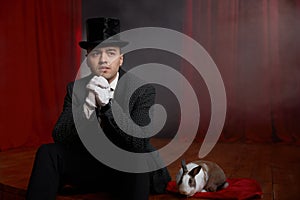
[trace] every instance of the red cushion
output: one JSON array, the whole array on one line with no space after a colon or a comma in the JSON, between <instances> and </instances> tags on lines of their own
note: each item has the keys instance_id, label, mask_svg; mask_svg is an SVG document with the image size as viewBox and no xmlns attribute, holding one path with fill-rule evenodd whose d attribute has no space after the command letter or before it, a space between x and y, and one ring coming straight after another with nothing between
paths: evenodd
<instances>
[{"instance_id":1,"label":"red cushion","mask_svg":"<svg viewBox=\"0 0 300 200\"><path fill-rule=\"evenodd\" d=\"M229 184L229 186L216 192L199 192L193 195L193 197L203 198L210 199L227 199L234 200L257 199L261 198L262 192L260 185L258 184L256 180L245 178L231 178L226 180ZM168 183L167 190L168 192L177 193L178 193L178 190L175 181L172 181Z\"/></svg>"}]
</instances>

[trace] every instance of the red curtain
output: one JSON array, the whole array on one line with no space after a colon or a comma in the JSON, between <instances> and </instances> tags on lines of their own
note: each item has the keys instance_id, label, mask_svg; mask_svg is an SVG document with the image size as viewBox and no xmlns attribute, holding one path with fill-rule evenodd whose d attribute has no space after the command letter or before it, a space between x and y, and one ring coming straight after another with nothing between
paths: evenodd
<instances>
[{"instance_id":1,"label":"red curtain","mask_svg":"<svg viewBox=\"0 0 300 200\"><path fill-rule=\"evenodd\" d=\"M80 64L80 49L77 42L81 39L81 0L63 0L65 1L56 0L48 1L32 0L3 1L0 7L0 64L1 68L0 79L0 90L2 98L0 106L1 113L0 126L0 150L24 146L33 146L52 141L51 132L61 110L66 89L66 84L74 79Z\"/></svg>"},{"instance_id":2,"label":"red curtain","mask_svg":"<svg viewBox=\"0 0 300 200\"><path fill-rule=\"evenodd\" d=\"M225 124L221 138L222 141L271 142L300 143L300 103L300 81L299 77L300 67L300 0L294 0L186 0L186 7L184 32L199 42L209 53L217 65L223 78L227 95L227 114ZM74 79L80 64L80 49L77 42L81 39L81 0L48 1L32 0L18 0L2 3L0 9L0 90L2 97L0 108L1 112L0 121L0 150L25 146L35 146L45 142L51 142L51 132L54 124L62 108L66 84ZM205 84L194 72L191 68L182 68L196 90L200 101L201 117L200 127L197 139L201 140L204 136L209 122L210 112L210 99Z\"/></svg>"},{"instance_id":3,"label":"red curtain","mask_svg":"<svg viewBox=\"0 0 300 200\"><path fill-rule=\"evenodd\" d=\"M199 42L208 52L216 63L224 81L227 97L227 115L223 131L220 140L228 142L238 141L251 142L279 142L300 144L300 79L299 75L300 69L300 0L294 0L217 0L187 0L184 32ZM199 78L195 78L195 73L190 73L194 70L189 66L182 69L197 90L200 103L200 108L204 113L197 138L200 142L205 135L209 121L210 101L208 92L202 92L206 84Z\"/></svg>"}]
</instances>

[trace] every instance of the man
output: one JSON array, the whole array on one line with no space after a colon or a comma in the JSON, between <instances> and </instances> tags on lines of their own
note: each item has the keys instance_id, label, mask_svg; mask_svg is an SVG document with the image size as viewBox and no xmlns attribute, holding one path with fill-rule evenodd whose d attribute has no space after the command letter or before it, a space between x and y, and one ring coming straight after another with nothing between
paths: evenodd
<instances>
[{"instance_id":1,"label":"man","mask_svg":"<svg viewBox=\"0 0 300 200\"><path fill-rule=\"evenodd\" d=\"M112 192L116 198L121 199L141 200L147 199L150 191L159 193L164 192L166 185L170 179L168 171L164 168L148 173L129 173L116 170L109 167L95 159L86 149L80 139L79 134L83 134L88 135L93 133L100 134L99 126L107 138L114 144L124 150L137 153L150 152L155 150L150 144L148 138L134 137L124 132L118 125L112 112L111 102L116 100L118 104L122 105L122 97L124 101L127 94L126 88L138 80L133 76L127 76L123 85L118 84L119 79L126 73L120 69L124 59L120 49L129 43L121 40L116 34L120 31L120 24L119 20L111 18L93 18L87 20L87 41L81 41L79 44L82 48L87 50L87 63L92 73L88 76L78 80L74 83L70 83L67 87L67 93L65 97L63 110L53 130L53 138L56 143L43 145L38 149L28 187L26 198L27 200L38 199L55 199L56 195L59 191L65 191L67 184L81 191L92 190L102 190ZM149 110L154 103L155 97L155 89L151 85L147 84L137 89L130 98L129 109L131 119L139 126L145 126L150 123ZM116 99L113 92L122 86L123 88L119 94L120 98ZM127 122L129 116L123 113L118 113L118 116L123 116L122 121Z\"/></svg>"}]
</instances>

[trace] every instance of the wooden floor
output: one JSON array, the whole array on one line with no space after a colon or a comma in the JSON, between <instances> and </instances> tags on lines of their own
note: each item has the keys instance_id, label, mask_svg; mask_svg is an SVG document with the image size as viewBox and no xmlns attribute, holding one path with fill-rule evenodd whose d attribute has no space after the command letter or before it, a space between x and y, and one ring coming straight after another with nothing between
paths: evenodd
<instances>
[{"instance_id":1,"label":"wooden floor","mask_svg":"<svg viewBox=\"0 0 300 200\"><path fill-rule=\"evenodd\" d=\"M263 191L263 199L268 200L296 200L300 199L300 146L276 144L246 144L238 143L230 144L219 143L205 159L217 162L222 167L229 178L253 178L259 182ZM0 152L0 200L22 200L24 197L36 149L17 149L3 152ZM188 162L197 159L197 153L201 144L194 143L184 155L169 166L168 167L173 180L179 168L181 159L185 158ZM73 195L69 196L58 196L56 200L101 199L109 199L109 194L101 193L97 194ZM171 200L184 199L183 197L172 194L164 194L162 195L151 195L149 200L159 200L166 199ZM167 142L161 139L153 141L154 145L158 147L163 145ZM196 198L188 198L192 200Z\"/></svg>"}]
</instances>

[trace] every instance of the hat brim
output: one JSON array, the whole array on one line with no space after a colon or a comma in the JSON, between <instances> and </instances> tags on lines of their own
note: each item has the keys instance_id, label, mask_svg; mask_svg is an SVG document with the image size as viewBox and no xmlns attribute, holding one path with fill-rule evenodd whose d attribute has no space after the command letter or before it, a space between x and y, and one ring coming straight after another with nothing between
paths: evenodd
<instances>
[{"instance_id":1,"label":"hat brim","mask_svg":"<svg viewBox=\"0 0 300 200\"><path fill-rule=\"evenodd\" d=\"M79 46L82 48L87 50L92 48L92 49L96 47L101 47L112 46L116 46L121 48L127 45L128 45L129 42L120 40L105 40L103 41L92 41L94 42L83 41L79 42Z\"/></svg>"}]
</instances>

